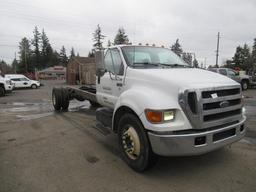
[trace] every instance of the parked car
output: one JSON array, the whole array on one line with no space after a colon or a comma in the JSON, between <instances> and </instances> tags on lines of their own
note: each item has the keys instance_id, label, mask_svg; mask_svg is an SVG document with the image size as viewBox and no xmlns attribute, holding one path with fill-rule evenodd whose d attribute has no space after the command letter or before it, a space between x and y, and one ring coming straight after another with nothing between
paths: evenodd
<instances>
[{"instance_id":1,"label":"parked car","mask_svg":"<svg viewBox=\"0 0 256 192\"><path fill-rule=\"evenodd\" d=\"M40 87L40 82L38 81L32 80L23 75L19 74L8 74L6 75L5 76L5 77L10 79L14 84L14 88L30 88L35 89L39 87Z\"/></svg>"},{"instance_id":2,"label":"parked car","mask_svg":"<svg viewBox=\"0 0 256 192\"><path fill-rule=\"evenodd\" d=\"M2 77L0 74L0 97L5 96L6 93L11 92L12 92L14 85L13 85L11 80L5 77Z\"/></svg>"},{"instance_id":3,"label":"parked car","mask_svg":"<svg viewBox=\"0 0 256 192\"><path fill-rule=\"evenodd\" d=\"M241 84L241 86L243 90L247 90L248 88L252 83L250 80L249 76L244 74L238 74L240 73L232 69L228 68L209 68L210 71L218 73L226 76L236 81Z\"/></svg>"}]
</instances>

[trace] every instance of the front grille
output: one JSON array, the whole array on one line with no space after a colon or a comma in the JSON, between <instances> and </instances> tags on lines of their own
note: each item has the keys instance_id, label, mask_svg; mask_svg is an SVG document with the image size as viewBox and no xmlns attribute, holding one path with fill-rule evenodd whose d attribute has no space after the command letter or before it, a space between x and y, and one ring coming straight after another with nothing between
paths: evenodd
<instances>
[{"instance_id":1,"label":"front grille","mask_svg":"<svg viewBox=\"0 0 256 192\"><path fill-rule=\"evenodd\" d=\"M210 121L217 120L219 119L228 117L241 114L241 109L236 110L230 111L219 113L217 113L209 115L205 115L204 117L204 121Z\"/></svg>"},{"instance_id":2,"label":"front grille","mask_svg":"<svg viewBox=\"0 0 256 192\"><path fill-rule=\"evenodd\" d=\"M242 108L243 104L241 101L241 96L242 98L240 86L226 86L224 87L216 87L212 89L204 89L194 90L196 89L185 90L179 97L179 101L182 108L193 126L194 129L206 129L212 127L219 126L223 126L228 123L241 120L242 114Z\"/></svg>"},{"instance_id":3,"label":"front grille","mask_svg":"<svg viewBox=\"0 0 256 192\"><path fill-rule=\"evenodd\" d=\"M220 105L221 101L217 102L209 103L204 103L203 106L203 110L208 110L213 109L220 108ZM234 99L232 100L226 100L229 102L229 106L237 105L241 103L241 99Z\"/></svg>"},{"instance_id":4,"label":"front grille","mask_svg":"<svg viewBox=\"0 0 256 192\"><path fill-rule=\"evenodd\" d=\"M233 89L227 89L219 90L203 91L202 94L202 98L212 98L212 94L216 94L220 97L226 96L239 94L240 92L240 88L237 88Z\"/></svg>"}]
</instances>

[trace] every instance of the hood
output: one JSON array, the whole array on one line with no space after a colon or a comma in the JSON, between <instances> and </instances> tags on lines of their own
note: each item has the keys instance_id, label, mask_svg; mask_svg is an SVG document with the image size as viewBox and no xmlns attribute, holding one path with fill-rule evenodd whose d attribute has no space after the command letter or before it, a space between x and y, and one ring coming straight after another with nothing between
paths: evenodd
<instances>
[{"instance_id":1,"label":"hood","mask_svg":"<svg viewBox=\"0 0 256 192\"><path fill-rule=\"evenodd\" d=\"M153 69L132 69L130 68L133 76L137 79L147 79L147 81L156 81L161 84L166 83L170 85L176 86L180 88L182 87L191 88L200 88L211 87L220 86L239 85L238 83L231 79L227 77L214 72L209 71L201 69L193 68L185 68Z\"/></svg>"}]
</instances>

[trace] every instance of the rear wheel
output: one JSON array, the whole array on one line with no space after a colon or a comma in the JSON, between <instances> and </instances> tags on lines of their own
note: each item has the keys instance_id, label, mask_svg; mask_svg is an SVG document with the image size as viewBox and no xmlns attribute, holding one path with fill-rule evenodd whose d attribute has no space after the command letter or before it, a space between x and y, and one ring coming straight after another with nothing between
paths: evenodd
<instances>
[{"instance_id":1,"label":"rear wheel","mask_svg":"<svg viewBox=\"0 0 256 192\"><path fill-rule=\"evenodd\" d=\"M248 82L249 81L243 80L242 80L241 84L242 90L247 90L249 85Z\"/></svg>"},{"instance_id":2,"label":"rear wheel","mask_svg":"<svg viewBox=\"0 0 256 192\"><path fill-rule=\"evenodd\" d=\"M60 88L53 88L52 95L52 102L55 110L58 111L61 109L62 105L62 92Z\"/></svg>"},{"instance_id":3,"label":"rear wheel","mask_svg":"<svg viewBox=\"0 0 256 192\"><path fill-rule=\"evenodd\" d=\"M61 89L62 93L62 105L61 105L63 110L67 110L69 106L69 93L67 89L63 88Z\"/></svg>"},{"instance_id":4,"label":"rear wheel","mask_svg":"<svg viewBox=\"0 0 256 192\"><path fill-rule=\"evenodd\" d=\"M133 169L138 172L142 172L155 165L156 161L157 161L157 157L152 151L151 146L144 128L140 121L135 115L128 113L129 114L124 114L121 118L118 124L118 134L119 144L122 154L122 156L126 163Z\"/></svg>"},{"instance_id":5,"label":"rear wheel","mask_svg":"<svg viewBox=\"0 0 256 192\"><path fill-rule=\"evenodd\" d=\"M33 89L37 89L37 85L36 84L32 84L31 87Z\"/></svg>"},{"instance_id":6,"label":"rear wheel","mask_svg":"<svg viewBox=\"0 0 256 192\"><path fill-rule=\"evenodd\" d=\"M6 96L5 95L5 89L2 87L0 87L0 97Z\"/></svg>"}]
</instances>

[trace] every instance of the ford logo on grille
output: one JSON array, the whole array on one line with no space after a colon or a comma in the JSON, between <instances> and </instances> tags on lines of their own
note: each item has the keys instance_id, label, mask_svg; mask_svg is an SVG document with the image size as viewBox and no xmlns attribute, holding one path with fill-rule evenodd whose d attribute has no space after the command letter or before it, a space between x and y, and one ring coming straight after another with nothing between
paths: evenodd
<instances>
[{"instance_id":1,"label":"ford logo on grille","mask_svg":"<svg viewBox=\"0 0 256 192\"><path fill-rule=\"evenodd\" d=\"M229 105L229 101L223 101L221 102L220 103L220 107L223 108L230 106Z\"/></svg>"}]
</instances>

